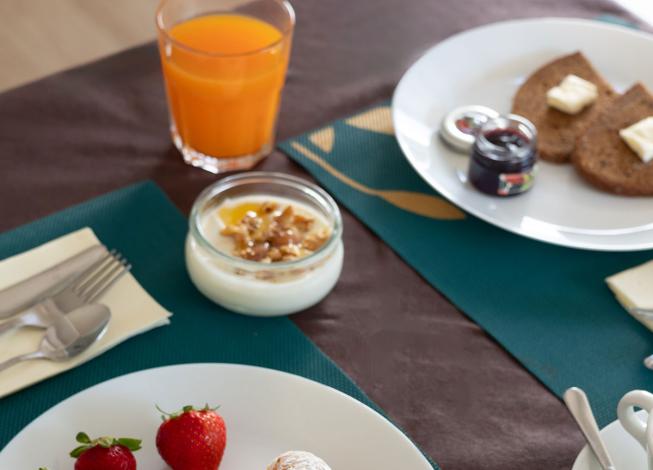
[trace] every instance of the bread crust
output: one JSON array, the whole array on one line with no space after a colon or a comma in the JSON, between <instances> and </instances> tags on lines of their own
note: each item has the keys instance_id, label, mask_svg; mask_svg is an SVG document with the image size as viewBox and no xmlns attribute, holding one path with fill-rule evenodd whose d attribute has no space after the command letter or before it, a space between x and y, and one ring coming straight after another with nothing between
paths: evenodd
<instances>
[{"instance_id":1,"label":"bread crust","mask_svg":"<svg viewBox=\"0 0 653 470\"><path fill-rule=\"evenodd\" d=\"M592 121L584 134L579 137L572 159L574 166L583 177L593 185L603 190L617 194L632 196L653 196L653 162L645 163L632 151L619 135L619 130L627 127L647 117L653 116L653 96L642 84L637 83L623 95L617 98Z\"/></svg>"}]
</instances>

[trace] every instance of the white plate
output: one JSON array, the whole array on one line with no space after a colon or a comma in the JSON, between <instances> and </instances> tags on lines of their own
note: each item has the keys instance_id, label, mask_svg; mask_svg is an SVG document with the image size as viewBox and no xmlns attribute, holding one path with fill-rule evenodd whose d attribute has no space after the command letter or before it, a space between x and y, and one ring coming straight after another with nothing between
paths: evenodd
<instances>
[{"instance_id":1,"label":"white plate","mask_svg":"<svg viewBox=\"0 0 653 470\"><path fill-rule=\"evenodd\" d=\"M621 425L619 421L615 421L601 430L600 434L606 445L608 451L617 469L632 470L647 470L647 465L645 452L636 440L627 433ZM579 454L573 466L572 470L602 470L590 449L586 446ZM642 420L646 418L646 411L639 411L638 414Z\"/></svg>"},{"instance_id":2,"label":"white plate","mask_svg":"<svg viewBox=\"0 0 653 470\"><path fill-rule=\"evenodd\" d=\"M293 449L307 450L320 456L335 469L395 470L401 468L416 470L433 470L427 460L405 435L379 414L349 396L324 385L291 374L250 366L223 364L190 364L152 369L123 376L94 386L67 399L40 416L17 435L0 454L0 469L34 469L45 465L51 470L72 470L73 462L68 453L75 445L74 439L76 432L84 430L92 436L108 435L143 438L143 448L136 453L139 468L146 470L159 470L168 468L158 456L155 445L156 432L161 422L160 415L154 408L156 403L164 410L174 410L188 404L202 405L207 402L218 405L227 425L227 448L220 470L263 469L281 452Z\"/></svg>"},{"instance_id":3,"label":"white plate","mask_svg":"<svg viewBox=\"0 0 653 470\"><path fill-rule=\"evenodd\" d=\"M543 241L576 248L612 251L634 251L653 247L653 198L632 198L617 196L599 191L584 182L570 165L555 165L541 161L534 188L529 192L514 198L500 198L484 195L460 180L466 172L468 158L449 150L437 137L437 130L442 119L449 110L461 105L478 104L489 106L503 113L509 112L514 93L527 76L549 60L580 49L620 92L639 80L653 90L653 66L645 57L653 57L653 36L628 29L593 21L562 19L535 19L497 23L460 33L433 47L407 71L397 87L393 99L393 120L398 141L409 162L432 187L463 209L488 222L515 233Z\"/></svg>"}]
</instances>

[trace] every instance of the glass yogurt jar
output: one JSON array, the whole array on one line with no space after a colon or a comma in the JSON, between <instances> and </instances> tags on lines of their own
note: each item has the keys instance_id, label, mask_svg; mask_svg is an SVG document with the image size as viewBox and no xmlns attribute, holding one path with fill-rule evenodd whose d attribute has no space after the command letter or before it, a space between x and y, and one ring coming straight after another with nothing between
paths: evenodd
<instances>
[{"instance_id":1,"label":"glass yogurt jar","mask_svg":"<svg viewBox=\"0 0 653 470\"><path fill-rule=\"evenodd\" d=\"M332 290L340 275L343 261L342 222L339 210L334 200L322 189L299 178L279 173L251 172L226 178L208 187L199 195L192 208L185 250L187 268L192 281L205 296L228 309L244 314L260 316L274 316L290 314L303 310L319 302Z\"/></svg>"}]
</instances>

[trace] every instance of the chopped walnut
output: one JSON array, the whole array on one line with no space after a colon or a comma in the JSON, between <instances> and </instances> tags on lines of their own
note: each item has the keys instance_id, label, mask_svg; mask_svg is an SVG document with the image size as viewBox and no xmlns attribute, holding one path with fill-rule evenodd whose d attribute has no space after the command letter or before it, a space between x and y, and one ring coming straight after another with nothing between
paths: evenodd
<instances>
[{"instance_id":1,"label":"chopped walnut","mask_svg":"<svg viewBox=\"0 0 653 470\"><path fill-rule=\"evenodd\" d=\"M287 206L280 215L276 216L273 220L282 228L287 228L291 227L294 221L294 211L292 206Z\"/></svg>"},{"instance_id":2,"label":"chopped walnut","mask_svg":"<svg viewBox=\"0 0 653 470\"><path fill-rule=\"evenodd\" d=\"M303 243L304 247L309 250L313 251L317 250L321 246L323 245L328 238L328 233L323 230L318 233L309 234L304 238Z\"/></svg>"},{"instance_id":3,"label":"chopped walnut","mask_svg":"<svg viewBox=\"0 0 653 470\"><path fill-rule=\"evenodd\" d=\"M238 223L228 225L222 229L221 234L232 238L235 244L234 254L245 259L267 263L295 260L309 255L320 248L329 238L329 232L326 228L314 232L315 219L309 216L295 213L293 206L289 205L282 209L276 202L264 202L255 210L248 210Z\"/></svg>"},{"instance_id":4,"label":"chopped walnut","mask_svg":"<svg viewBox=\"0 0 653 470\"><path fill-rule=\"evenodd\" d=\"M275 247L283 248L284 246L300 244L302 240L301 234L297 231L290 228L283 228L279 229L272 229L268 234L267 240L269 240L270 244Z\"/></svg>"},{"instance_id":5,"label":"chopped walnut","mask_svg":"<svg viewBox=\"0 0 653 470\"><path fill-rule=\"evenodd\" d=\"M313 224L314 220L314 219L300 215L299 214L294 216L294 223L297 228L302 232L308 232Z\"/></svg>"},{"instance_id":6,"label":"chopped walnut","mask_svg":"<svg viewBox=\"0 0 653 470\"><path fill-rule=\"evenodd\" d=\"M283 256L283 254L280 249L276 247L272 247L268 252L268 258L269 256L271 262L280 261L282 260Z\"/></svg>"}]
</instances>

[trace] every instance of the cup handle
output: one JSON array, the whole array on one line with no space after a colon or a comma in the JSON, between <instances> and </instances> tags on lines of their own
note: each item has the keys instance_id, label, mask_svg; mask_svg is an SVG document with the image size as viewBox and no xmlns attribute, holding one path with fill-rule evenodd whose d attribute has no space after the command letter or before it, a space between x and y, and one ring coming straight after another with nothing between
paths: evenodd
<instances>
[{"instance_id":1,"label":"cup handle","mask_svg":"<svg viewBox=\"0 0 653 470\"><path fill-rule=\"evenodd\" d=\"M653 394L642 390L636 390L627 393L620 401L617 410L618 418L625 430L635 438L646 451L648 446L647 439L647 424L639 419L635 413L634 407L642 408L651 414L653 409Z\"/></svg>"}]
</instances>

